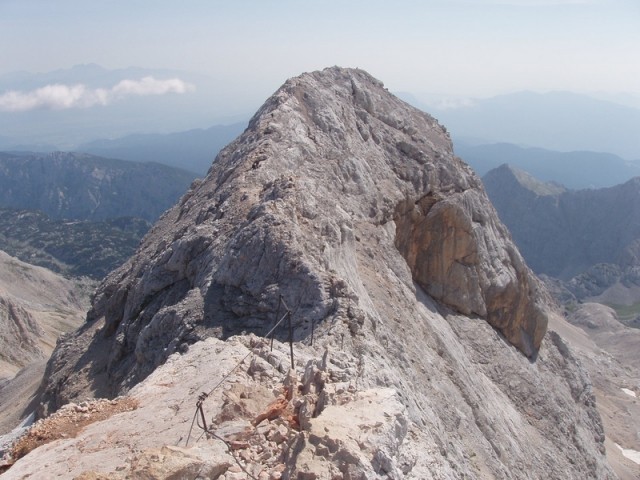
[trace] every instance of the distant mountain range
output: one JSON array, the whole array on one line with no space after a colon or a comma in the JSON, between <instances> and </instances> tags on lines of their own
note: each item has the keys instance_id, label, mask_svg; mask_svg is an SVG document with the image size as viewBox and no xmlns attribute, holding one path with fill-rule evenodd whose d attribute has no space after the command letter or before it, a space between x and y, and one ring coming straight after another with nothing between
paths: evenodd
<instances>
[{"instance_id":1,"label":"distant mountain range","mask_svg":"<svg viewBox=\"0 0 640 480\"><path fill-rule=\"evenodd\" d=\"M549 184L539 181L529 174L505 165L488 172L483 178L486 189L501 218L509 228L528 264L538 273L543 273L564 279L569 279L597 263L618 263L640 238L640 176L618 186L599 189L567 190L555 184Z\"/></svg>"},{"instance_id":2,"label":"distant mountain range","mask_svg":"<svg viewBox=\"0 0 640 480\"><path fill-rule=\"evenodd\" d=\"M464 160L481 176L503 164L507 164L530 173L538 179L547 182L557 182L571 189L598 188L613 186L627 181L636 176L640 176L640 161L629 161L613 154L584 151L562 152L547 150L540 148L528 148L506 143L483 145L471 145L458 140L455 144L455 153Z\"/></svg>"},{"instance_id":3,"label":"distant mountain range","mask_svg":"<svg viewBox=\"0 0 640 480\"><path fill-rule=\"evenodd\" d=\"M485 188L501 219L509 229L519 249L532 269L537 273L557 278L578 299L593 299L609 303L630 304L640 301L640 176L615 187L596 189L569 190L557 184L542 182L531 175L508 165L504 165L487 173L483 178Z\"/></svg>"},{"instance_id":4,"label":"distant mountain range","mask_svg":"<svg viewBox=\"0 0 640 480\"><path fill-rule=\"evenodd\" d=\"M97 140L80 145L76 150L111 158L142 162L156 162L194 172L201 176L205 175L219 150L229 143L245 129L246 122L229 125L215 126L205 129L198 129L168 134L137 134L111 140Z\"/></svg>"},{"instance_id":5,"label":"distant mountain range","mask_svg":"<svg viewBox=\"0 0 640 480\"><path fill-rule=\"evenodd\" d=\"M143 163L103 158L87 154L58 152L49 154L0 152L0 249L26 262L46 267L55 272L73 276L88 276L99 280L124 262L136 249L140 240L158 217L185 193L197 174L155 163Z\"/></svg>"},{"instance_id":6,"label":"distant mountain range","mask_svg":"<svg viewBox=\"0 0 640 480\"><path fill-rule=\"evenodd\" d=\"M130 154L130 137L120 146L121 138L131 135L182 132L215 125L230 125L246 121L257 105L248 105L249 100L239 95L234 97L219 91L215 78L182 71L134 67L111 70L92 64L42 73L16 72L0 76L0 96L12 90L29 95L48 85L81 85L90 91L97 89L111 89L123 81L139 81L147 76L162 81L177 79L191 87L180 93L173 91L159 95L133 95L88 108L36 108L26 111L8 111L0 108L0 150L23 150L40 151L73 150L97 139L118 139L110 148L123 148L122 156ZM640 109L637 102L618 96L613 98L628 102L628 107L616 102L568 92L535 93L531 92L518 92L485 99L476 99L444 104L438 102L427 105L418 96L407 93L401 95L407 101L435 116L451 133L456 143L463 141L469 145L486 144L503 142L560 151L580 151L609 152L628 160L640 160ZM106 145L102 142L88 150L101 154ZM194 169L183 161L179 160L183 168ZM182 152L189 152L188 147L184 146Z\"/></svg>"},{"instance_id":7,"label":"distant mountain range","mask_svg":"<svg viewBox=\"0 0 640 480\"><path fill-rule=\"evenodd\" d=\"M26 153L0 153L0 206L4 207L42 211L54 219L69 219L97 221L119 217L134 217L154 221L183 195L196 175L190 172L155 163L142 163L111 159L80 153L55 152L48 154Z\"/></svg>"},{"instance_id":8,"label":"distant mountain range","mask_svg":"<svg viewBox=\"0 0 640 480\"><path fill-rule=\"evenodd\" d=\"M215 79L190 72L133 67L114 70L110 70L95 64L89 64L45 73L16 72L0 76L0 101L7 92L14 91L31 98L37 95L37 90L54 85L61 85L71 88L80 84L88 101L94 101L97 96L92 94L98 89L117 94L114 100L90 105L80 103L76 108L65 108L66 102L55 108L40 107L19 111L12 111L0 102L0 150L21 150L44 151L48 145L47 151L74 149L79 144L101 138L116 138L136 133L162 133L191 130L205 125L230 124L247 119L254 106L242 107L247 103L241 98L230 98L218 90ZM186 89L179 92L174 88L166 91L151 88L143 93L139 91L144 84L131 88L131 82L138 82L150 77L156 82L179 81ZM115 93L111 91L120 84Z\"/></svg>"},{"instance_id":9,"label":"distant mountain range","mask_svg":"<svg viewBox=\"0 0 640 480\"><path fill-rule=\"evenodd\" d=\"M523 146L532 146L561 151L580 151L609 152L628 160L640 160L640 109L584 95L567 92L536 93L532 92L519 92L511 94L496 96L491 98L468 101L453 108L422 105L415 97L405 96L406 100L427 111L434 116L450 131L455 142L463 141L468 144L485 144L505 142Z\"/></svg>"}]
</instances>

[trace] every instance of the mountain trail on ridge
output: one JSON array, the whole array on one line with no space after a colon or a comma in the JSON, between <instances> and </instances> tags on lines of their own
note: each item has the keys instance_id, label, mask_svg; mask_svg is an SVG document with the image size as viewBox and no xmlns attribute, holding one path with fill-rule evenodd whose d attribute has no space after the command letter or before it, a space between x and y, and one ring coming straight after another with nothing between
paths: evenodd
<instances>
[{"instance_id":1,"label":"mountain trail on ridge","mask_svg":"<svg viewBox=\"0 0 640 480\"><path fill-rule=\"evenodd\" d=\"M393 97L379 81L362 71L334 67L290 79L260 108L243 134L220 153L208 173L150 231L134 256L101 283L84 326L59 344L48 365L42 414L91 396L133 395L140 408L119 418L148 418L155 392L166 395L173 413L151 438L139 439L149 452L175 444L176 424L188 427L195 395L229 371L220 353L226 347L237 360L253 354L251 363L232 372L238 395L212 393L212 428L224 429L268 407L287 372L286 326L276 330L274 353L256 335L264 335L274 324L282 303L291 307L296 358L281 400L291 408L292 424L282 432L275 463L252 454L255 443L274 436L254 422L242 462L256 475L279 468L285 478L615 478L604 457L604 435L590 380L563 339L553 330L545 335L548 320L556 315L544 288L528 269L490 203L477 176L453 154L449 135L434 119ZM72 464L48 466L63 474L133 472L146 457L99 463L100 451L96 446ZM32 471L57 448L94 444L101 423L78 438L44 445L17 462L7 474L9 478ZM188 451L194 461L231 476L232 454ZM127 434L110 428L110 437L127 442ZM214 448L214 439L202 441L198 448ZM353 419L352 429L337 421L342 417ZM187 454L163 450L168 458ZM249 407L244 397L263 403Z\"/></svg>"}]
</instances>

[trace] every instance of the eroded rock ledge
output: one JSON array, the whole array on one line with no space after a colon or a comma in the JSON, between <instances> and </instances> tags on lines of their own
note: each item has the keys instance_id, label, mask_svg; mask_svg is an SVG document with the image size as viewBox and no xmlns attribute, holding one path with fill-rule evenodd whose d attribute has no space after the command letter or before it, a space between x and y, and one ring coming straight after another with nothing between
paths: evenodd
<instances>
[{"instance_id":1,"label":"eroded rock ledge","mask_svg":"<svg viewBox=\"0 0 640 480\"><path fill-rule=\"evenodd\" d=\"M479 315L503 333L507 339L530 358L536 354L546 331L548 321L537 282L529 272L516 248L504 239L509 237L506 229L498 222L492 207L481 189L476 188L446 194L431 192L414 201L409 199L399 205L394 216L397 230L395 244L406 260L415 280L430 295L465 315Z\"/></svg>"}]
</instances>

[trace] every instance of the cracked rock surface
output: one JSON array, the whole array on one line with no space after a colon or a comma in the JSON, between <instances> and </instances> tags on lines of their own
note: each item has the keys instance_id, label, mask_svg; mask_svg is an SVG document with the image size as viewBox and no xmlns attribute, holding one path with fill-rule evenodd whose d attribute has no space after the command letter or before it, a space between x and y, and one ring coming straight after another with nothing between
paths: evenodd
<instances>
[{"instance_id":1,"label":"cracked rock surface","mask_svg":"<svg viewBox=\"0 0 640 480\"><path fill-rule=\"evenodd\" d=\"M196 183L174 208L166 212L145 238L136 255L100 285L84 327L58 345L48 366L42 414L91 395L112 397L140 389L166 369L167 358L190 358L208 336L222 340L265 334L290 307L297 375L303 388L296 401L269 380L288 371L290 358L264 355L250 365L241 381L250 393L229 392L239 398L216 417L219 422L245 419L260 406L267 422L279 411L288 421L263 434L275 463L256 459L265 449L250 438L236 440L247 465L262 465L267 476L287 478L614 478L604 456L604 437L589 378L563 340L555 333L545 336L548 318L553 315L543 288L527 268L472 171L453 154L449 136L435 119L393 97L379 81L362 71L334 67L288 80L258 111L243 134L220 153L205 179ZM220 360L204 356L201 367L211 379L224 373ZM276 344L289 338L286 321L275 332ZM244 478L230 466L223 478ZM180 385L183 375L175 373L166 383Z\"/></svg>"}]
</instances>

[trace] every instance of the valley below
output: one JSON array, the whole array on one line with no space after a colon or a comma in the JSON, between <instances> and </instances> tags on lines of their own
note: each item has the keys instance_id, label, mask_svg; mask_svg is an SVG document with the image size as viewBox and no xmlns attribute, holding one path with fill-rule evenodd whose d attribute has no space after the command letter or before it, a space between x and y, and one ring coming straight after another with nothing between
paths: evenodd
<instances>
[{"instance_id":1,"label":"valley below","mask_svg":"<svg viewBox=\"0 0 640 480\"><path fill-rule=\"evenodd\" d=\"M33 413L38 401L38 391L44 375L46 363L59 338L77 329L84 321L90 302L90 296L97 283L89 279L66 279L44 268L27 264L0 251L0 404L2 408L0 414L0 435L5 435ZM1 450L6 451L6 442L0 442Z\"/></svg>"}]
</instances>

